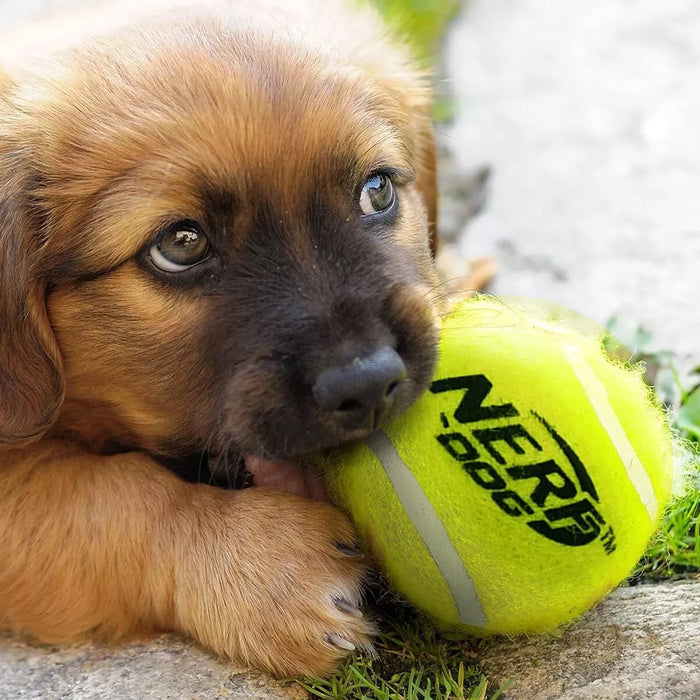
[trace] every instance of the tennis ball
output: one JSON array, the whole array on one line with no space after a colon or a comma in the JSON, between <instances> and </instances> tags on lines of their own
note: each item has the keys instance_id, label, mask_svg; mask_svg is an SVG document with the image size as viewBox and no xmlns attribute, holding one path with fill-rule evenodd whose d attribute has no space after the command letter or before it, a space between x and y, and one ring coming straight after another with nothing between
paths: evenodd
<instances>
[{"instance_id":1,"label":"tennis ball","mask_svg":"<svg viewBox=\"0 0 700 700\"><path fill-rule=\"evenodd\" d=\"M368 549L395 589L442 625L474 633L535 633L551 630L588 609L627 576L642 554L669 497L672 483L672 442L664 417L638 370L608 358L599 338L588 336L527 309L484 297L461 302L443 322L436 375L430 388L407 413L366 440L328 456L327 483L332 499L351 514Z\"/></svg>"}]
</instances>

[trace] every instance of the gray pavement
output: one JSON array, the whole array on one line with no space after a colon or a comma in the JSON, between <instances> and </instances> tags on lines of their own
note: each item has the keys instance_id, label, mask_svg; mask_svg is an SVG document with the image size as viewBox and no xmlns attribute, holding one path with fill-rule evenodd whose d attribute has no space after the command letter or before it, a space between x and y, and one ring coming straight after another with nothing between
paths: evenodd
<instances>
[{"instance_id":1,"label":"gray pavement","mask_svg":"<svg viewBox=\"0 0 700 700\"><path fill-rule=\"evenodd\" d=\"M133 643L111 648L89 644L61 647L28 645L8 635L0 635L0 700L302 700L307 694L297 685L278 682L261 673L256 673L217 659L191 642L172 636L163 636L147 642Z\"/></svg>"},{"instance_id":2,"label":"gray pavement","mask_svg":"<svg viewBox=\"0 0 700 700\"><path fill-rule=\"evenodd\" d=\"M698 700L700 693L700 586L696 580L671 583L620 588L589 613L556 636L535 636L518 640L499 639L490 641L482 651L481 665L496 687L509 680L513 683L503 700Z\"/></svg>"},{"instance_id":3,"label":"gray pavement","mask_svg":"<svg viewBox=\"0 0 700 700\"><path fill-rule=\"evenodd\" d=\"M446 137L464 170L486 163L492 167L491 190L485 211L469 225L461 249L468 256L496 255L499 271L491 289L498 294L531 296L565 304L603 324L614 314L653 330L655 347L700 357L700 3L695 0L559 0L470 0L452 29L446 49L446 65L458 111Z\"/></svg>"}]
</instances>

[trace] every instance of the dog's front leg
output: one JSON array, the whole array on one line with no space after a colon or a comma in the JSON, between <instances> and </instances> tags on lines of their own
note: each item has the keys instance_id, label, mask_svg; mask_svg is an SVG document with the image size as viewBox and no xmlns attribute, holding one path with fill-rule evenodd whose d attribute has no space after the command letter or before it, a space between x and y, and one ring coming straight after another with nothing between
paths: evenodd
<instances>
[{"instance_id":1,"label":"dog's front leg","mask_svg":"<svg viewBox=\"0 0 700 700\"><path fill-rule=\"evenodd\" d=\"M265 489L225 491L180 480L146 455L133 453L103 456L86 453L71 443L51 439L27 448L6 450L0 456L0 624L47 642L72 641L90 636L110 640L161 630L176 630L189 634L216 652L281 674L318 673L330 670L354 644L367 644L370 627L357 608L363 565L353 548L353 532L345 517L329 505Z\"/></svg>"}]
</instances>

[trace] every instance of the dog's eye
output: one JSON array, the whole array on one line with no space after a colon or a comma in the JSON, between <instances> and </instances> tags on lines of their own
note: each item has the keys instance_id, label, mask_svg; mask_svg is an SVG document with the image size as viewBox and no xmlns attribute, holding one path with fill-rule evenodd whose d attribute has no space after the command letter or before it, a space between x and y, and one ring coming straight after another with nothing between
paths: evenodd
<instances>
[{"instance_id":1,"label":"dog's eye","mask_svg":"<svg viewBox=\"0 0 700 700\"><path fill-rule=\"evenodd\" d=\"M180 272L188 269L206 259L209 253L209 242L207 238L195 225L181 223L167 229L160 235L155 243L149 248L149 255L154 265L165 272Z\"/></svg>"},{"instance_id":2,"label":"dog's eye","mask_svg":"<svg viewBox=\"0 0 700 700\"><path fill-rule=\"evenodd\" d=\"M376 173L369 177L364 184L361 191L359 201L360 207L363 215L370 215L386 211L393 206L395 199L395 194L393 185L391 180L386 174Z\"/></svg>"}]
</instances>

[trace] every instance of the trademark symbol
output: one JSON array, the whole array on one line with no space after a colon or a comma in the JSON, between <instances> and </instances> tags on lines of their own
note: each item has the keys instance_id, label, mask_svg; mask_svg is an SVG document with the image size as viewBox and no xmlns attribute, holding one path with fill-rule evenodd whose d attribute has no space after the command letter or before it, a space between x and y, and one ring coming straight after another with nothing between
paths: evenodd
<instances>
[{"instance_id":1,"label":"trademark symbol","mask_svg":"<svg viewBox=\"0 0 700 700\"><path fill-rule=\"evenodd\" d=\"M606 554L610 555L616 551L616 541L615 534L612 527L608 527L608 528L601 536L601 542L605 550Z\"/></svg>"}]
</instances>

